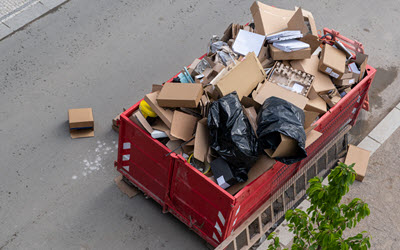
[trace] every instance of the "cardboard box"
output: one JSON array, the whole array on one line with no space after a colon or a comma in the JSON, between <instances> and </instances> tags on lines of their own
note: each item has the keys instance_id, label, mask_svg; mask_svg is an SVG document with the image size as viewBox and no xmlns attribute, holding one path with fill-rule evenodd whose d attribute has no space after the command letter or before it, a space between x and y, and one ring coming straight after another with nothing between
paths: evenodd
<instances>
[{"instance_id":1,"label":"cardboard box","mask_svg":"<svg viewBox=\"0 0 400 250\"><path fill-rule=\"evenodd\" d=\"M310 18L308 14L304 15L301 10L303 17L303 19L300 23L298 17L293 15L301 8L294 10L288 10L282 9L264 4L257 1L253 3L250 9L254 20L255 28L256 33L263 35L269 35L281 31L288 29L289 24L292 28L295 23L296 27L301 27L300 31L307 33L309 32L307 26L305 26L304 21L305 17L309 22ZM312 21L314 20L311 15ZM293 17L295 18L290 22ZM300 26L302 23L304 26Z\"/></svg>"},{"instance_id":2,"label":"cardboard box","mask_svg":"<svg viewBox=\"0 0 400 250\"><path fill-rule=\"evenodd\" d=\"M155 92L160 91L163 87L163 85L153 84L152 87L152 91L150 92Z\"/></svg>"},{"instance_id":3,"label":"cardboard box","mask_svg":"<svg viewBox=\"0 0 400 250\"><path fill-rule=\"evenodd\" d=\"M275 47L271 44L270 43L269 48L270 54L273 60L297 60L301 59L310 58L312 53L311 52L311 48L308 48L295 51L291 52L286 52Z\"/></svg>"},{"instance_id":4,"label":"cardboard box","mask_svg":"<svg viewBox=\"0 0 400 250\"><path fill-rule=\"evenodd\" d=\"M346 158L344 163L347 165L355 164L353 168L355 170L356 174L356 180L361 181L365 178L366 173L368 165L370 155L370 151L357 147L353 145L349 145L349 146Z\"/></svg>"},{"instance_id":5,"label":"cardboard box","mask_svg":"<svg viewBox=\"0 0 400 250\"><path fill-rule=\"evenodd\" d=\"M242 98L241 103L245 108L247 108L254 107L257 112L260 108L262 106L258 103L252 98L246 96Z\"/></svg>"},{"instance_id":6,"label":"cardboard box","mask_svg":"<svg viewBox=\"0 0 400 250\"><path fill-rule=\"evenodd\" d=\"M227 95L234 91L236 91L240 100L241 100L243 96L248 96L256 86L266 78L266 74L261 65L261 64L253 52L250 52L243 61L239 63L235 66L216 82L215 86L218 92L223 96Z\"/></svg>"},{"instance_id":7,"label":"cardboard box","mask_svg":"<svg viewBox=\"0 0 400 250\"><path fill-rule=\"evenodd\" d=\"M259 91L255 96L253 94L253 98L258 104L262 105L266 99L272 96L274 96L285 100L293 104L301 109L304 109L308 101L308 98L286 89L268 81L266 81L263 85Z\"/></svg>"},{"instance_id":8,"label":"cardboard box","mask_svg":"<svg viewBox=\"0 0 400 250\"><path fill-rule=\"evenodd\" d=\"M173 116L170 134L174 137L186 141L190 140L193 136L195 127L198 120L198 118L180 111L174 111Z\"/></svg>"},{"instance_id":9,"label":"cardboard box","mask_svg":"<svg viewBox=\"0 0 400 250\"><path fill-rule=\"evenodd\" d=\"M319 70L324 73L334 78L339 79L342 77L345 72L346 63L347 57L346 59L346 55L344 52L329 45L325 44L323 48L322 49L321 56L319 64Z\"/></svg>"},{"instance_id":10,"label":"cardboard box","mask_svg":"<svg viewBox=\"0 0 400 250\"><path fill-rule=\"evenodd\" d=\"M170 129L171 125L173 115L173 111L171 110L165 109L159 106L156 99L159 93L160 92L155 92L145 95L144 100L148 103L151 108L161 119Z\"/></svg>"},{"instance_id":11,"label":"cardboard box","mask_svg":"<svg viewBox=\"0 0 400 250\"><path fill-rule=\"evenodd\" d=\"M366 69L368 59L368 55L359 53L357 51L355 61L357 65L358 65L360 70L360 74L357 82L361 81L364 76Z\"/></svg>"},{"instance_id":12,"label":"cardboard box","mask_svg":"<svg viewBox=\"0 0 400 250\"><path fill-rule=\"evenodd\" d=\"M274 139L281 141L280 142L278 146L275 150L271 149L264 149L264 150L271 158L282 157L288 157L295 156L297 152L298 148L298 142L290 137L287 136L279 133L279 137Z\"/></svg>"},{"instance_id":13,"label":"cardboard box","mask_svg":"<svg viewBox=\"0 0 400 250\"><path fill-rule=\"evenodd\" d=\"M94 135L94 124L93 113L92 108L82 108L78 109L68 109L69 125L71 138L76 138L93 137Z\"/></svg>"},{"instance_id":14,"label":"cardboard box","mask_svg":"<svg viewBox=\"0 0 400 250\"><path fill-rule=\"evenodd\" d=\"M210 164L211 166L211 170L213 173L218 185L224 189L226 189L232 185L236 183L236 180L231 169L226 161L220 157L211 162Z\"/></svg>"},{"instance_id":15,"label":"cardboard box","mask_svg":"<svg viewBox=\"0 0 400 250\"><path fill-rule=\"evenodd\" d=\"M189 83L190 84L184 83L176 83L166 82L157 97L157 102L160 107L168 107L172 108L177 107L196 108L198 105L201 97L203 93L203 88L202 84L194 83L195 84Z\"/></svg>"},{"instance_id":16,"label":"cardboard box","mask_svg":"<svg viewBox=\"0 0 400 250\"><path fill-rule=\"evenodd\" d=\"M307 59L299 60L295 60L290 62L293 68L301 70L310 74L314 76L313 86L314 90L318 93L325 93L331 90L335 90L335 87L329 76L325 74L318 70L319 61L320 61L317 55L312 55L311 58Z\"/></svg>"},{"instance_id":17,"label":"cardboard box","mask_svg":"<svg viewBox=\"0 0 400 250\"><path fill-rule=\"evenodd\" d=\"M256 162L251 168L248 173L248 178L246 182L238 183L235 184L227 189L226 191L232 195L234 195L246 186L252 182L260 176L272 168L276 161L264 154L261 154Z\"/></svg>"},{"instance_id":18,"label":"cardboard box","mask_svg":"<svg viewBox=\"0 0 400 250\"><path fill-rule=\"evenodd\" d=\"M207 118L203 118L203 119L197 122L196 134L194 142L194 157L198 160L204 162L205 162L208 154L209 144L209 132L207 122Z\"/></svg>"},{"instance_id":19,"label":"cardboard box","mask_svg":"<svg viewBox=\"0 0 400 250\"><path fill-rule=\"evenodd\" d=\"M344 86L342 87L347 87L351 86L356 83L355 79L353 78L349 78L351 79L333 79L333 83L337 86L340 87Z\"/></svg>"}]
</instances>

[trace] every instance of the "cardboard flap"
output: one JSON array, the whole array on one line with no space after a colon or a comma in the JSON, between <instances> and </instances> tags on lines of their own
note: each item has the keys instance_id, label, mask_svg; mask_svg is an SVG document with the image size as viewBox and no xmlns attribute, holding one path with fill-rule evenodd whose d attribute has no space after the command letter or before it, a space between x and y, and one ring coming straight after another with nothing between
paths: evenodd
<instances>
[{"instance_id":1,"label":"cardboard flap","mask_svg":"<svg viewBox=\"0 0 400 250\"><path fill-rule=\"evenodd\" d=\"M226 191L232 195L236 194L236 193L249 184L273 167L273 165L277 162L264 154L261 154L256 162L251 168L248 173L248 179L246 182L238 183L228 188Z\"/></svg>"},{"instance_id":2,"label":"cardboard flap","mask_svg":"<svg viewBox=\"0 0 400 250\"><path fill-rule=\"evenodd\" d=\"M87 129L70 129L70 132L71 138L75 139L76 138L94 137L94 130L93 128L89 128Z\"/></svg>"},{"instance_id":3,"label":"cardboard flap","mask_svg":"<svg viewBox=\"0 0 400 250\"><path fill-rule=\"evenodd\" d=\"M305 35L308 33L308 29L305 23L304 22L304 17L301 8L298 8L293 15L289 21L288 20L287 27L288 27L287 30L300 30L303 35Z\"/></svg>"},{"instance_id":4,"label":"cardboard flap","mask_svg":"<svg viewBox=\"0 0 400 250\"><path fill-rule=\"evenodd\" d=\"M364 75L366 68L368 60L368 55L359 53L356 54L356 59L355 61L358 66L359 64L360 70L360 74L358 80L359 81L361 81Z\"/></svg>"},{"instance_id":5,"label":"cardboard flap","mask_svg":"<svg viewBox=\"0 0 400 250\"><path fill-rule=\"evenodd\" d=\"M173 137L186 141L190 140L193 136L194 131L198 118L180 111L174 111L174 113L172 121L171 130L170 132Z\"/></svg>"},{"instance_id":6,"label":"cardboard flap","mask_svg":"<svg viewBox=\"0 0 400 250\"><path fill-rule=\"evenodd\" d=\"M159 106L156 99L159 93L159 91L155 92L145 95L144 100L148 103L151 108L162 120L168 127L171 127L171 124L173 115L173 111L171 110L165 109Z\"/></svg>"},{"instance_id":7,"label":"cardboard flap","mask_svg":"<svg viewBox=\"0 0 400 250\"><path fill-rule=\"evenodd\" d=\"M321 45L321 43L318 38L319 37L311 34L306 34L299 40L301 41L309 44L311 49L311 54L313 54L316 49Z\"/></svg>"},{"instance_id":8,"label":"cardboard flap","mask_svg":"<svg viewBox=\"0 0 400 250\"><path fill-rule=\"evenodd\" d=\"M314 142L320 137L322 136L322 133L315 130L313 130L309 131L306 135L306 137L305 148L306 148L312 144Z\"/></svg>"},{"instance_id":9,"label":"cardboard flap","mask_svg":"<svg viewBox=\"0 0 400 250\"><path fill-rule=\"evenodd\" d=\"M298 142L292 138L282 134L280 134L281 141L277 148L275 150L269 149L265 149L265 151L271 158L282 157L288 157L295 156L297 153L298 148L299 150Z\"/></svg>"},{"instance_id":10,"label":"cardboard flap","mask_svg":"<svg viewBox=\"0 0 400 250\"><path fill-rule=\"evenodd\" d=\"M205 162L206 160L207 155L209 147L209 133L207 123L207 118L203 118L202 120L198 121L196 130L196 134L194 142L194 157L198 160Z\"/></svg>"},{"instance_id":11,"label":"cardboard flap","mask_svg":"<svg viewBox=\"0 0 400 250\"><path fill-rule=\"evenodd\" d=\"M140 110L136 110L129 119L132 121L144 130L148 132L150 135L153 131L153 129L147 121L142 114Z\"/></svg>"},{"instance_id":12,"label":"cardboard flap","mask_svg":"<svg viewBox=\"0 0 400 250\"><path fill-rule=\"evenodd\" d=\"M319 112L309 111L305 110L304 112L305 116L305 119L304 128L309 128L314 121L315 121L319 114Z\"/></svg>"},{"instance_id":13,"label":"cardboard flap","mask_svg":"<svg viewBox=\"0 0 400 250\"><path fill-rule=\"evenodd\" d=\"M257 113L254 107L248 107L250 108L245 108L243 109L244 113L247 117L249 120L251 126L257 137L257 132L256 134L257 128Z\"/></svg>"}]
</instances>

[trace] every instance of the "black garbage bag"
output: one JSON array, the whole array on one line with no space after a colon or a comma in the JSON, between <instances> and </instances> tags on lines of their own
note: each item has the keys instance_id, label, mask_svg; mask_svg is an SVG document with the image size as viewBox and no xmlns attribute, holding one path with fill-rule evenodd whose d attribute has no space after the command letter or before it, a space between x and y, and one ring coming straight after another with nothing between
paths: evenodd
<instances>
[{"instance_id":1,"label":"black garbage bag","mask_svg":"<svg viewBox=\"0 0 400 250\"><path fill-rule=\"evenodd\" d=\"M304 111L287 101L276 97L270 97L264 101L263 105L257 117L257 122L258 126L257 131L259 145L263 149L271 149L275 151L281 142L280 138L280 134L285 135L297 141L297 149L292 149L289 157L276 157L275 159L285 164L292 164L301 160L307 157L305 146L306 135L303 126L305 119Z\"/></svg>"},{"instance_id":2,"label":"black garbage bag","mask_svg":"<svg viewBox=\"0 0 400 250\"><path fill-rule=\"evenodd\" d=\"M232 170L237 181L242 182L246 181L248 177L247 174L249 170L256 161L258 157L258 144L257 139L248 119L245 115L238 97L236 91L219 99L211 104L208 116L208 126L210 133L210 147L216 151L222 158L228 162Z\"/></svg>"}]
</instances>

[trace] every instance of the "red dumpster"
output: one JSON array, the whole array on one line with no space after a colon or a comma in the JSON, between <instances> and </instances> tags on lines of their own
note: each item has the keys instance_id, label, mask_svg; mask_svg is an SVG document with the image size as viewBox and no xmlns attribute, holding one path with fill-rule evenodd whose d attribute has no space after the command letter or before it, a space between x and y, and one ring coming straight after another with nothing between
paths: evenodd
<instances>
[{"instance_id":1,"label":"red dumpster","mask_svg":"<svg viewBox=\"0 0 400 250\"><path fill-rule=\"evenodd\" d=\"M213 182L185 161L183 157L174 153L168 155L170 150L139 127L129 119L133 112L138 109L139 102L124 112L120 118L118 158L115 164L117 170L136 186L162 206L164 212L170 212L212 245L216 246L226 238L276 191L323 148L338 132L348 124L354 125L377 70L368 65L366 69L366 77L360 82L332 108L319 119L316 130L322 133L321 137L306 149L308 157L300 162L291 165L287 165L277 162L271 169L260 176L233 196ZM340 39L353 51L362 49L362 45L343 37L331 30L324 29L325 33L333 34L334 39Z\"/></svg>"}]
</instances>

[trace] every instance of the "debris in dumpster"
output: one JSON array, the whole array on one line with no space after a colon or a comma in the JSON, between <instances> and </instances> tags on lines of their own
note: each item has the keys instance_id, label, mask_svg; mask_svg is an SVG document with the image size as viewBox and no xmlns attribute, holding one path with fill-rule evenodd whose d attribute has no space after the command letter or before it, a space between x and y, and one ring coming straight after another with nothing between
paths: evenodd
<instances>
[{"instance_id":1,"label":"debris in dumpster","mask_svg":"<svg viewBox=\"0 0 400 250\"><path fill-rule=\"evenodd\" d=\"M317 94L314 88L315 87L311 87L310 92L309 90L308 96L309 100L308 100L304 109L308 111L313 111L317 112L322 115L327 111L327 105L325 101ZM314 84L316 80L314 78Z\"/></svg>"},{"instance_id":2,"label":"debris in dumpster","mask_svg":"<svg viewBox=\"0 0 400 250\"><path fill-rule=\"evenodd\" d=\"M257 85L257 84L265 79L266 75L260 63L254 53L255 52L251 52L246 55L244 60L240 62L230 70L214 85L218 91L222 96L226 96L236 90L238 98L240 99L244 96L248 96L251 92Z\"/></svg>"},{"instance_id":3,"label":"debris in dumpster","mask_svg":"<svg viewBox=\"0 0 400 250\"><path fill-rule=\"evenodd\" d=\"M340 101L341 97L338 91L338 90L334 89L336 90L332 90L327 93L323 94L320 94L320 95L328 105L331 108L335 105Z\"/></svg>"},{"instance_id":4,"label":"debris in dumpster","mask_svg":"<svg viewBox=\"0 0 400 250\"><path fill-rule=\"evenodd\" d=\"M221 98L211 104L208 119L208 126L210 134L210 147L229 163L234 173L235 177L238 182L243 182L247 180L247 172L256 161L258 157L258 144L257 139L248 119L244 114L240 101L236 92L234 92Z\"/></svg>"},{"instance_id":5,"label":"debris in dumpster","mask_svg":"<svg viewBox=\"0 0 400 250\"><path fill-rule=\"evenodd\" d=\"M279 62L276 62L272 70L267 79L271 82L289 90L296 93L307 97L309 91L312 85L314 78L314 76L300 70L294 69Z\"/></svg>"},{"instance_id":6,"label":"debris in dumpster","mask_svg":"<svg viewBox=\"0 0 400 250\"><path fill-rule=\"evenodd\" d=\"M157 97L159 93L160 92L155 92L145 95L144 99L149 106L150 106L152 111L158 115L165 124L169 127L171 127L171 124L173 115L173 111L168 109L165 109L159 106L157 102Z\"/></svg>"},{"instance_id":7,"label":"debris in dumpster","mask_svg":"<svg viewBox=\"0 0 400 250\"><path fill-rule=\"evenodd\" d=\"M258 115L257 120L258 126L257 133L260 146L270 157L285 164L292 164L301 160L308 156L305 150L306 133L305 135L304 124L305 116L303 110L299 108L287 101L277 97L273 96L267 99L266 99Z\"/></svg>"},{"instance_id":8,"label":"debris in dumpster","mask_svg":"<svg viewBox=\"0 0 400 250\"><path fill-rule=\"evenodd\" d=\"M250 52L254 52L257 57L258 57L265 40L265 36L261 35L251 32L243 30L239 30L239 33L232 46L233 51L238 54L245 56L246 55Z\"/></svg>"},{"instance_id":9,"label":"debris in dumpster","mask_svg":"<svg viewBox=\"0 0 400 250\"><path fill-rule=\"evenodd\" d=\"M163 85L153 84L152 87L152 91L150 92L155 92L160 91L163 87Z\"/></svg>"},{"instance_id":10,"label":"debris in dumpster","mask_svg":"<svg viewBox=\"0 0 400 250\"><path fill-rule=\"evenodd\" d=\"M263 174L272 168L276 161L272 159L264 153L261 153L258 159L251 169L249 170L248 175L248 180L245 182L237 183L230 187L225 191L229 192L232 195L234 195L240 191L243 188L259 177L259 176Z\"/></svg>"},{"instance_id":11,"label":"debris in dumpster","mask_svg":"<svg viewBox=\"0 0 400 250\"><path fill-rule=\"evenodd\" d=\"M319 115L319 113L318 112L308 111L304 110L306 111L304 111L305 117L304 127L305 129L310 127L317 119Z\"/></svg>"},{"instance_id":12,"label":"debris in dumpster","mask_svg":"<svg viewBox=\"0 0 400 250\"><path fill-rule=\"evenodd\" d=\"M198 105L200 100L203 93L203 89L202 85L197 83L191 84L174 83L166 82L157 97L157 102L160 107L177 107L196 108Z\"/></svg>"},{"instance_id":13,"label":"debris in dumpster","mask_svg":"<svg viewBox=\"0 0 400 250\"><path fill-rule=\"evenodd\" d=\"M181 139L185 141L190 140L193 136L196 124L197 124L198 118L180 111L175 110L173 114L173 116L171 128L171 135L177 139Z\"/></svg>"},{"instance_id":14,"label":"debris in dumpster","mask_svg":"<svg viewBox=\"0 0 400 250\"><path fill-rule=\"evenodd\" d=\"M321 56L319 63L319 70L324 73L334 78L339 79L342 77L345 72L346 64L346 59L347 61L346 55L344 52L330 45L326 44L325 44L322 49Z\"/></svg>"},{"instance_id":15,"label":"debris in dumpster","mask_svg":"<svg viewBox=\"0 0 400 250\"><path fill-rule=\"evenodd\" d=\"M146 118L151 117L155 118L156 116L157 118L157 115L152 109L148 103L145 101L143 100L140 102L139 109L144 117Z\"/></svg>"},{"instance_id":16,"label":"debris in dumpster","mask_svg":"<svg viewBox=\"0 0 400 250\"><path fill-rule=\"evenodd\" d=\"M94 124L93 113L92 108L81 108L79 109L69 109L68 112L69 122L69 126L71 138L75 139L76 138L93 137L94 135Z\"/></svg>"},{"instance_id":17,"label":"debris in dumpster","mask_svg":"<svg viewBox=\"0 0 400 250\"><path fill-rule=\"evenodd\" d=\"M355 170L356 174L356 180L362 182L365 177L368 165L370 155L370 151L357 147L353 145L349 145L348 147L348 151L344 163L347 165L355 164L353 168Z\"/></svg>"},{"instance_id":18,"label":"debris in dumpster","mask_svg":"<svg viewBox=\"0 0 400 250\"><path fill-rule=\"evenodd\" d=\"M287 30L291 24L291 30L293 30L293 27L302 27L301 30L303 34L306 33L311 32L316 36L316 30L310 31L305 23L306 20L309 24L313 23L310 27L315 27L315 23L313 18L310 12L301 10L299 7L297 10L290 10L282 9L267 5L257 1L250 8L254 21L256 33L263 35L268 35L285 30ZM303 15L302 21L300 24L298 17L300 9L300 15Z\"/></svg>"},{"instance_id":19,"label":"debris in dumpster","mask_svg":"<svg viewBox=\"0 0 400 250\"><path fill-rule=\"evenodd\" d=\"M141 111L139 110L136 111L128 118L136 124L141 128L146 131L150 134L153 132L153 129L146 119L144 117Z\"/></svg>"},{"instance_id":20,"label":"debris in dumpster","mask_svg":"<svg viewBox=\"0 0 400 250\"><path fill-rule=\"evenodd\" d=\"M226 189L236 183L237 181L227 161L226 161L221 157L220 157L210 162L212 174L213 173L218 185L224 189Z\"/></svg>"},{"instance_id":21,"label":"debris in dumpster","mask_svg":"<svg viewBox=\"0 0 400 250\"><path fill-rule=\"evenodd\" d=\"M290 62L291 66L295 69L297 69L307 73L314 76L313 86L314 90L318 93L325 93L331 90L335 89L335 87L331 80L329 76L325 74L318 70L319 61L320 61L317 55L313 55L308 59L298 60L294 60Z\"/></svg>"},{"instance_id":22,"label":"debris in dumpster","mask_svg":"<svg viewBox=\"0 0 400 250\"><path fill-rule=\"evenodd\" d=\"M278 97L287 101L291 103L301 109L304 109L308 101L308 98L302 95L300 95L268 81L266 81L262 86L258 93L257 92L253 92L253 99L258 103L262 105L265 101L267 99L273 96Z\"/></svg>"},{"instance_id":23,"label":"debris in dumpster","mask_svg":"<svg viewBox=\"0 0 400 250\"><path fill-rule=\"evenodd\" d=\"M194 142L194 158L202 162L206 162L209 148L209 133L207 123L207 118L203 118L203 119L197 122L196 134Z\"/></svg>"}]
</instances>

